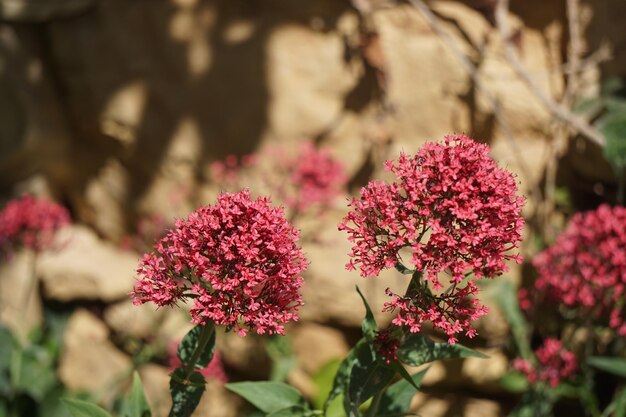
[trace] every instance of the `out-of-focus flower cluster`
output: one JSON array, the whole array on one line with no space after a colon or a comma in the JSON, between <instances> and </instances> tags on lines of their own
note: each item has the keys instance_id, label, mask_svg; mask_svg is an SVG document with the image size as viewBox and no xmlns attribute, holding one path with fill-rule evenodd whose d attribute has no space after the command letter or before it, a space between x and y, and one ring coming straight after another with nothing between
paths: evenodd
<instances>
[{"instance_id":1,"label":"out-of-focus flower cluster","mask_svg":"<svg viewBox=\"0 0 626 417\"><path fill-rule=\"evenodd\" d=\"M240 188L248 185L246 175L251 173L255 182L260 182L259 186L273 196L289 210L292 216L313 211L323 212L330 207L335 199L341 192L346 182L347 178L342 164L332 156L328 150L318 148L308 141L300 146L295 154L291 155L281 148L271 149L259 154L246 155L240 158L233 155L228 156L225 160L215 162L212 166L212 173L214 180L227 189Z\"/></svg>"},{"instance_id":2,"label":"out-of-focus flower cluster","mask_svg":"<svg viewBox=\"0 0 626 417\"><path fill-rule=\"evenodd\" d=\"M346 176L342 164L333 158L327 150L319 149L307 142L301 145L299 152L294 158L289 158L284 161L284 167L288 174L290 185L289 189L285 191L284 204L297 212L304 212L315 207L323 209L331 205L333 201L339 194L346 181Z\"/></svg>"},{"instance_id":3,"label":"out-of-focus flower cluster","mask_svg":"<svg viewBox=\"0 0 626 417\"><path fill-rule=\"evenodd\" d=\"M412 332L419 332L422 322L430 321L448 335L450 343L455 343L457 334L464 332L469 338L477 334L470 322L487 313L487 309L476 300L468 298L477 292L475 279L483 277L492 278L507 270L506 260L522 261L519 255L509 252L519 246L524 221L520 213L525 200L517 195L516 179L509 171L500 168L488 154L489 148L463 135L446 136L443 143L427 143L414 157L402 153L397 161L387 161L386 169L396 175L396 181L391 184L374 180L361 190L361 197L350 202L351 210L338 228L347 231L353 244L347 269L359 269L362 276L377 276L382 269L405 265L400 250L407 249L410 253L409 263L422 274L419 285L414 287L404 296L390 294L393 298L386 306L386 310L399 312L393 322L396 326L406 326ZM442 281L442 273L447 274L446 285Z\"/></svg>"},{"instance_id":4,"label":"out-of-focus flower cluster","mask_svg":"<svg viewBox=\"0 0 626 417\"><path fill-rule=\"evenodd\" d=\"M159 306L172 305L189 297L193 298L192 319L193 323L205 323L209 320L216 324L232 328L241 335L245 335L250 328L260 334L284 333L284 324L298 318L297 312L302 303L299 291L302 281L301 274L308 264L298 244L299 234L287 221L282 210L271 206L267 198L250 199L249 191L242 191L234 194L223 194L218 197L217 204L198 209L185 220L178 220L174 228L155 245L155 251L145 255L137 270L140 276L131 295L136 305L151 301Z\"/></svg>"},{"instance_id":5,"label":"out-of-focus flower cluster","mask_svg":"<svg viewBox=\"0 0 626 417\"><path fill-rule=\"evenodd\" d=\"M578 368L577 359L574 353L564 348L560 340L552 338L547 338L542 345L535 352L537 363L535 366L525 359L518 358L513 361L513 367L524 374L530 383L541 382L547 382L550 386L555 387L559 385L561 381L570 379L577 372Z\"/></svg>"},{"instance_id":6,"label":"out-of-focus flower cluster","mask_svg":"<svg viewBox=\"0 0 626 417\"><path fill-rule=\"evenodd\" d=\"M70 217L68 211L57 203L43 199L37 199L30 195L24 195L23 197L9 201L0 213L0 253L4 253L21 246L36 251L40 251L49 248L53 241L54 235L58 229L70 223Z\"/></svg>"},{"instance_id":7,"label":"out-of-focus flower cluster","mask_svg":"<svg viewBox=\"0 0 626 417\"><path fill-rule=\"evenodd\" d=\"M533 263L538 272L538 277L534 284L537 294L544 294L548 301L575 311L579 317L589 317L607 324L621 335L626 337L626 208L603 205L593 211L576 214L552 246L534 258ZM526 291L521 291L520 306L530 310L534 305L534 301Z\"/></svg>"},{"instance_id":8,"label":"out-of-focus flower cluster","mask_svg":"<svg viewBox=\"0 0 626 417\"><path fill-rule=\"evenodd\" d=\"M228 382L228 377L224 369L221 354L219 350L215 349L212 359L207 366L199 371L206 379L213 379L225 384ZM168 365L171 371L181 366L181 361L177 354L178 348L178 343L175 341L168 346Z\"/></svg>"}]
</instances>

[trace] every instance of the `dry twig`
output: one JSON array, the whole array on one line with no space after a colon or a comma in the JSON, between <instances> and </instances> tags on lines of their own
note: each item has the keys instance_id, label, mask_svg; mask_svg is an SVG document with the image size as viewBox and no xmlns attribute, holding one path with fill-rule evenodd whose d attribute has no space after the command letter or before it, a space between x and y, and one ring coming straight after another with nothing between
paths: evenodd
<instances>
[{"instance_id":1,"label":"dry twig","mask_svg":"<svg viewBox=\"0 0 626 417\"><path fill-rule=\"evenodd\" d=\"M566 124L575 131L586 137L599 146L605 145L605 139L599 132L580 117L572 112L561 104L556 102L545 93L531 76L521 61L514 46L511 41L511 32L508 23L509 0L498 0L495 16L496 26L503 41L505 56L511 66L518 76L522 79L529 89L553 115Z\"/></svg>"}]
</instances>

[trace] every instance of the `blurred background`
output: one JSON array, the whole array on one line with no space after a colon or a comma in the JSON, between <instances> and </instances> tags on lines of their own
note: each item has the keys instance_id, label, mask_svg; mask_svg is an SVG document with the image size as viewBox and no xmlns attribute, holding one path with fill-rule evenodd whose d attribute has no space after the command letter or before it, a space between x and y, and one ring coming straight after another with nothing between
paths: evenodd
<instances>
[{"instance_id":1,"label":"blurred background","mask_svg":"<svg viewBox=\"0 0 626 417\"><path fill-rule=\"evenodd\" d=\"M114 409L116 398L128 388L130 372L138 368L157 417L168 411L168 350L191 326L184 312L151 306L134 307L129 299L139 258L173 221L214 200L218 192L245 187L284 206L301 233L310 266L306 274L301 322L289 329L287 338L218 336L221 368L196 416L248 416L245 403L225 391L220 381L271 378L289 381L314 401L322 401L330 371L359 337L363 308L353 286L360 285L375 311L381 311L386 287L401 288L404 281L393 271L378 279L365 280L344 269L350 244L335 227L347 211L346 199L373 178L384 178L383 161L452 133L463 133L490 145L493 158L518 176L521 194L527 196L525 257L530 257L553 240L571 214L604 203L623 204L626 154L626 90L622 82L626 73L626 3L622 0L446 0L434 1L332 0L0 0L0 203L27 193L56 201L68 209L73 223L61 233L62 245L33 259L18 251L0 265L0 319L21 346L34 345L31 360L18 387L2 389L5 415L64 416L57 400L61 395L80 395ZM489 361L473 358L433 364L413 405L424 416L499 416L508 414L521 395L500 383L512 357L509 322L496 306L478 325L479 337L464 343L489 353ZM334 174L328 181L333 191L312 208L296 204L301 184L293 179L294 166L318 156ZM525 267L514 268L504 279L518 286L525 278ZM584 415L579 405L564 402L559 410L568 415ZM1 350L11 357L8 338ZM15 412L8 402L22 401Z\"/></svg>"}]
</instances>

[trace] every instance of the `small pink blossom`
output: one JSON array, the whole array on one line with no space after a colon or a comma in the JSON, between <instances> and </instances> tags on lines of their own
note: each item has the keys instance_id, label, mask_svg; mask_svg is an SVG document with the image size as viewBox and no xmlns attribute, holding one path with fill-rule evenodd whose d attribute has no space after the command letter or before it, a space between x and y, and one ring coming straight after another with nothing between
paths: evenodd
<instances>
[{"instance_id":1,"label":"small pink blossom","mask_svg":"<svg viewBox=\"0 0 626 417\"><path fill-rule=\"evenodd\" d=\"M537 363L534 367L529 361L519 358L513 360L513 367L525 375L530 383L540 382L547 382L553 387L558 386L562 380L566 380L572 377L578 369L577 359L574 353L564 348L560 340L552 338L547 338L542 345L535 352Z\"/></svg>"},{"instance_id":2,"label":"small pink blossom","mask_svg":"<svg viewBox=\"0 0 626 417\"><path fill-rule=\"evenodd\" d=\"M521 256L509 252L519 247L524 220L520 213L525 199L516 195L517 185L514 177L509 171L500 168L488 155L489 148L463 135L446 136L443 143L427 143L414 157L402 153L397 161L387 161L386 169L396 175L396 181L389 183L374 180L361 190L361 197L350 202L352 208L338 228L347 231L352 247L347 270L359 269L361 276L377 276L382 270L408 264L423 274L420 278L420 287L405 296L390 294L393 300L386 304L386 311L398 311L393 324L406 327L412 332L419 332L423 321L430 321L448 335L448 342L454 343L459 332L471 337L477 333L470 323L487 313L487 309L475 299L469 299L478 292L474 280L482 277L493 278L508 270L505 262L510 259L521 263ZM403 249L409 252L407 262L400 256ZM449 277L442 282L443 273Z\"/></svg>"},{"instance_id":3,"label":"small pink blossom","mask_svg":"<svg viewBox=\"0 0 626 417\"><path fill-rule=\"evenodd\" d=\"M569 309L575 310L580 317L591 316L614 329L622 336L626 335L626 208L602 205L595 210L575 215L553 245L534 258L533 263L538 272L538 277L534 285L538 293L545 294L548 301L559 304Z\"/></svg>"},{"instance_id":4,"label":"small pink blossom","mask_svg":"<svg viewBox=\"0 0 626 417\"><path fill-rule=\"evenodd\" d=\"M298 319L297 310L303 304L299 292L302 282L301 274L308 266L300 247L296 244L300 235L285 219L282 209L271 206L267 198L250 199L248 190L236 193L219 195L217 204L200 208L184 220L178 220L174 228L155 245L155 251L145 255L138 268L139 278L131 295L136 305L151 301L159 306L172 305L179 301L190 297L194 299L191 311L193 323L204 323L208 321L234 329L240 335L245 335L250 328L261 334L284 334L284 324Z\"/></svg>"},{"instance_id":5,"label":"small pink blossom","mask_svg":"<svg viewBox=\"0 0 626 417\"><path fill-rule=\"evenodd\" d=\"M68 211L57 203L43 199L37 199L30 195L25 195L20 198L12 200L0 211L0 251L8 251L16 247L22 246L35 251L39 251L50 248L55 234L60 228L70 223L70 217Z\"/></svg>"}]
</instances>

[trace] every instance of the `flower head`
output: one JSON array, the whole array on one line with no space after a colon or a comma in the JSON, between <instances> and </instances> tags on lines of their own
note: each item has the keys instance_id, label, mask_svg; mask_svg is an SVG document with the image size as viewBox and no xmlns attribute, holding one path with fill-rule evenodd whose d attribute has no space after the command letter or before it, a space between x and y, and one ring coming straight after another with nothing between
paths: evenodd
<instances>
[{"instance_id":1,"label":"flower head","mask_svg":"<svg viewBox=\"0 0 626 417\"><path fill-rule=\"evenodd\" d=\"M577 214L572 218L567 227L552 246L534 258L533 263L538 272L535 288L541 293L545 293L548 300L577 311L581 317L591 316L597 319L601 319L621 335L626 337L626 208L602 205L595 210Z\"/></svg>"},{"instance_id":2,"label":"flower head","mask_svg":"<svg viewBox=\"0 0 626 417\"><path fill-rule=\"evenodd\" d=\"M15 247L22 246L37 251L49 248L52 243L54 235L58 229L70 223L70 217L68 211L58 204L48 200L37 199L30 195L25 195L20 198L11 200L0 213L0 251L8 250Z\"/></svg>"},{"instance_id":3,"label":"flower head","mask_svg":"<svg viewBox=\"0 0 626 417\"><path fill-rule=\"evenodd\" d=\"M478 291L474 279L484 277L492 278L507 270L506 260L521 261L520 255L508 252L519 246L524 221L520 214L524 199L516 195L517 187L514 176L508 171L500 168L488 155L489 148L463 135L446 136L443 143L427 143L414 157L402 153L396 161L387 161L386 167L397 179L391 183L373 181L361 190L361 199L353 199L350 204L352 208L338 228L347 231L353 244L347 269L359 269L362 276L377 276L382 269L411 264L420 274L420 285L411 293L404 296L393 295L393 300L387 304L387 309L399 311L394 324L409 327L410 331L418 332L423 321L430 320L449 336L449 342L454 343L456 333L464 332L471 337L476 334L469 322L487 313L485 308L476 301L466 299ZM408 251L408 262L403 259L400 251ZM442 273L448 274L445 291Z\"/></svg>"},{"instance_id":4,"label":"flower head","mask_svg":"<svg viewBox=\"0 0 626 417\"><path fill-rule=\"evenodd\" d=\"M316 148L312 143L307 142L301 145L299 152L295 157L286 161L285 166L287 170L292 191L285 196L285 204L298 212L302 212L314 207L324 208L330 205L334 199L338 196L346 178L342 164L333 158L328 151Z\"/></svg>"},{"instance_id":5,"label":"flower head","mask_svg":"<svg viewBox=\"0 0 626 417\"><path fill-rule=\"evenodd\" d=\"M284 334L284 323L298 319L297 312L302 303L299 292L302 282L301 272L306 269L307 263L301 249L296 243L299 237L298 232L286 221L282 210L271 206L266 198L251 199L248 191L242 191L237 193L219 195L217 204L200 208L184 220L178 220L174 228L155 245L155 252L145 255L138 268L139 278L131 295L136 305L151 301L160 306L175 304L179 300L193 297L192 318L193 323L205 323L209 320L216 324L233 328L242 336L251 328L258 333Z\"/></svg>"},{"instance_id":6,"label":"flower head","mask_svg":"<svg viewBox=\"0 0 626 417\"><path fill-rule=\"evenodd\" d=\"M535 352L537 363L534 367L529 361L518 358L513 361L513 367L525 375L530 383L534 383L540 381L547 382L553 387L558 386L562 380L566 380L573 376L578 369L577 360L574 353L564 348L560 340L552 338L547 338L542 345Z\"/></svg>"}]
</instances>

